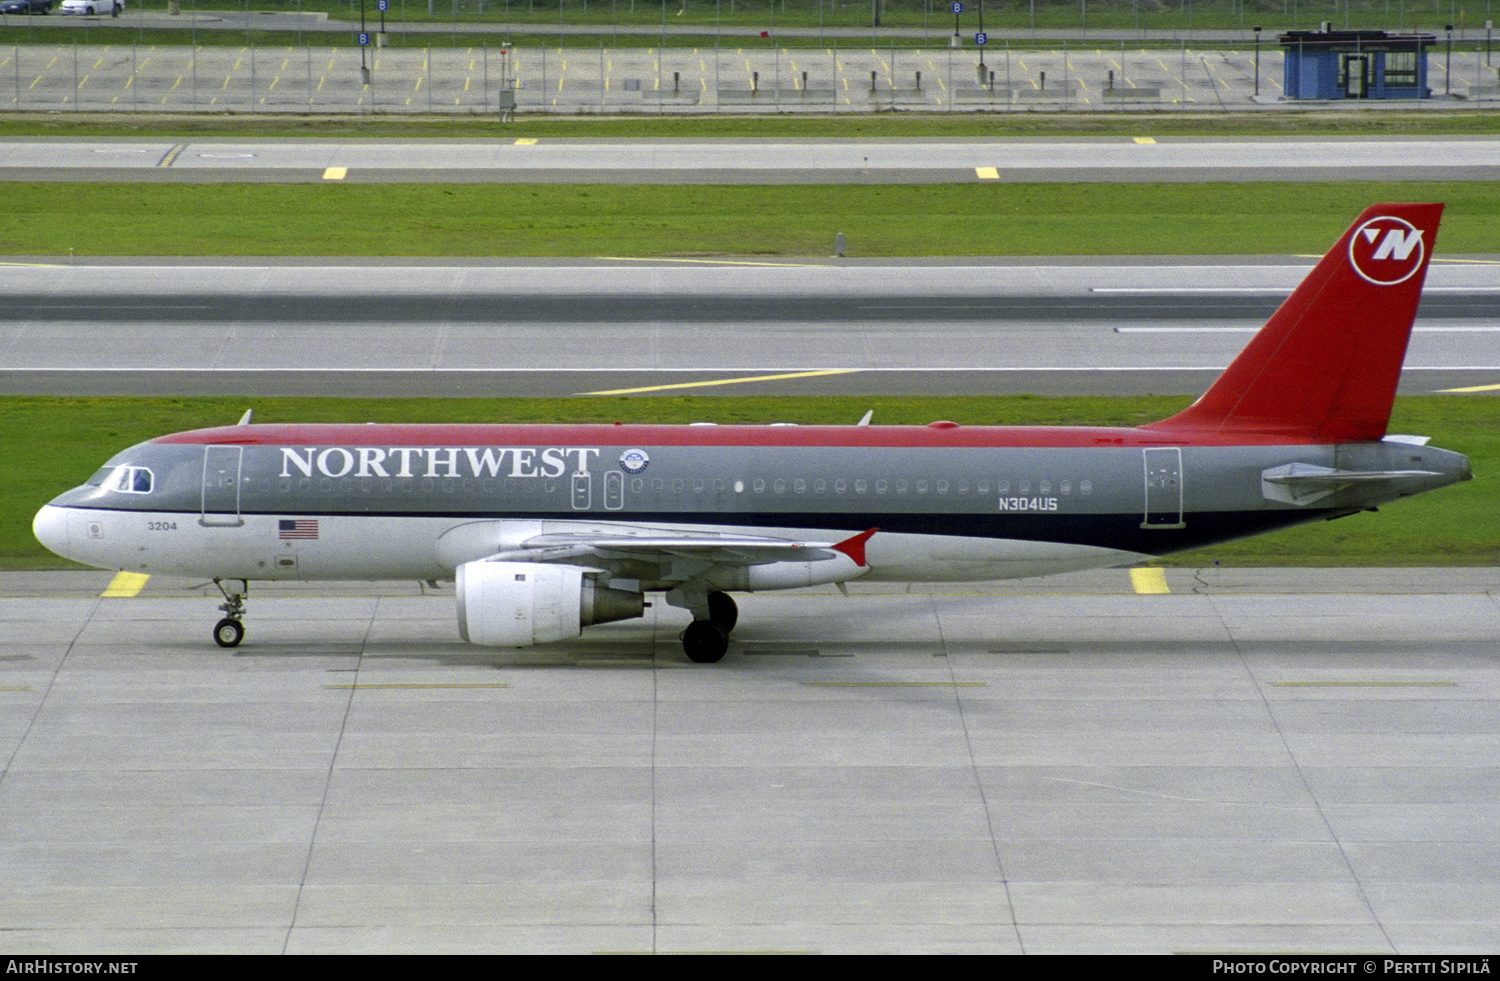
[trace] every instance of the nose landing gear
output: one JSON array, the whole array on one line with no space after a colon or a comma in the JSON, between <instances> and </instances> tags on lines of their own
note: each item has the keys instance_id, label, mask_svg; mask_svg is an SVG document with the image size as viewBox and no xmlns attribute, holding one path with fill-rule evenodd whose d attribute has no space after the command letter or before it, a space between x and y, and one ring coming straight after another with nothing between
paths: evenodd
<instances>
[{"instance_id":1,"label":"nose landing gear","mask_svg":"<svg viewBox=\"0 0 1500 981\"><path fill-rule=\"evenodd\" d=\"M226 588L225 581L216 577L213 581L227 601L218 607L226 615L213 627L213 637L218 646L225 648L233 648L239 646L245 634L243 619L248 591L248 580L238 580L241 584L240 590L236 591Z\"/></svg>"}]
</instances>

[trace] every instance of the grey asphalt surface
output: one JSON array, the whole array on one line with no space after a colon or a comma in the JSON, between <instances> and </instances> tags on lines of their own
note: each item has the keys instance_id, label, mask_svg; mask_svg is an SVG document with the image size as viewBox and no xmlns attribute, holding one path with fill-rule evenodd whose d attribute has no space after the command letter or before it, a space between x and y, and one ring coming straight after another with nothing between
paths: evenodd
<instances>
[{"instance_id":1,"label":"grey asphalt surface","mask_svg":"<svg viewBox=\"0 0 1500 981\"><path fill-rule=\"evenodd\" d=\"M681 183L913 183L1162 181L1493 180L1500 176L1500 137L1353 137L1283 138L1109 137L954 139L541 139L500 137L492 139L436 140L81 139L40 137L0 139L0 179L16 181L366 182Z\"/></svg>"},{"instance_id":2,"label":"grey asphalt surface","mask_svg":"<svg viewBox=\"0 0 1500 981\"><path fill-rule=\"evenodd\" d=\"M0 265L0 390L20 394L332 394L394 396L568 395L626 390L652 394L1195 394L1204 388L1309 269L1312 259L1259 259L1188 264L1058 260L1032 265L974 259L953 264L829 259L745 263L624 261L439 264L198 262ZM1435 263L1403 377L1403 392L1500 384L1500 263L1477 257Z\"/></svg>"},{"instance_id":3,"label":"grey asphalt surface","mask_svg":"<svg viewBox=\"0 0 1500 981\"><path fill-rule=\"evenodd\" d=\"M100 599L110 573L0 573L1 906L10 950L30 953L749 952L1215 953L1409 955L1492 954L1500 945L1499 898L1500 613L1493 570L1167 570L1168 595L1136 595L1124 570L1000 585L947 584L931 590L823 590L749 597L725 662L693 666L681 656L673 610L657 606L648 621L594 628L580 641L515 652L474 649L457 640L451 592L406 584L285 585L251 593L247 645L229 655L208 639L217 599L196 582L151 580L135 598Z\"/></svg>"}]
</instances>

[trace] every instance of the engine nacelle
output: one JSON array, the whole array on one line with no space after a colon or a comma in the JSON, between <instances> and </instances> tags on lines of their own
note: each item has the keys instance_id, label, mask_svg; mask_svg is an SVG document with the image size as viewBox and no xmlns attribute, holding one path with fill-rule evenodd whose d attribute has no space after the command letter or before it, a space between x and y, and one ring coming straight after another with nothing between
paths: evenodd
<instances>
[{"instance_id":1,"label":"engine nacelle","mask_svg":"<svg viewBox=\"0 0 1500 981\"><path fill-rule=\"evenodd\" d=\"M476 645L521 647L579 636L583 626L643 616L644 594L605 587L577 567L533 563L473 561L458 566L456 581L458 626L463 639Z\"/></svg>"}]
</instances>

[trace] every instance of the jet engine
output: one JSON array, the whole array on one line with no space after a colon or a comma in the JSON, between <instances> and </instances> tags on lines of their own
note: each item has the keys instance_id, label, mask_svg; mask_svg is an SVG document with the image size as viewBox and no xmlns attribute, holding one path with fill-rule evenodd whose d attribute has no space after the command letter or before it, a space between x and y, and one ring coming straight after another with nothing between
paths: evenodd
<instances>
[{"instance_id":1,"label":"jet engine","mask_svg":"<svg viewBox=\"0 0 1500 981\"><path fill-rule=\"evenodd\" d=\"M464 640L477 645L522 647L579 636L583 626L643 616L644 600L643 593L609 588L578 567L534 563L473 561L458 566L456 580L458 626Z\"/></svg>"}]
</instances>

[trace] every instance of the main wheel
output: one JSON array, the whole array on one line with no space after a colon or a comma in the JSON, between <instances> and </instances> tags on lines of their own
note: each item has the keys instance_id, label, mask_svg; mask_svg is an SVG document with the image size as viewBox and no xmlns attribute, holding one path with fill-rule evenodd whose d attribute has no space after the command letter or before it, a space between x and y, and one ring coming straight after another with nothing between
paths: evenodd
<instances>
[{"instance_id":1,"label":"main wheel","mask_svg":"<svg viewBox=\"0 0 1500 981\"><path fill-rule=\"evenodd\" d=\"M695 620L686 628L681 636L684 651L690 660L696 663L713 663L719 661L727 651L728 631L719 623L713 620Z\"/></svg>"},{"instance_id":2,"label":"main wheel","mask_svg":"<svg viewBox=\"0 0 1500 981\"><path fill-rule=\"evenodd\" d=\"M215 625L213 633L214 640L220 647L227 648L237 647L241 642L245 633L243 623L234 619L226 618L221 620Z\"/></svg>"},{"instance_id":3,"label":"main wheel","mask_svg":"<svg viewBox=\"0 0 1500 981\"><path fill-rule=\"evenodd\" d=\"M707 599L709 611L709 619L723 626L726 632L731 632L737 623L738 613L737 605L731 596L722 592L712 592L707 595Z\"/></svg>"}]
</instances>

